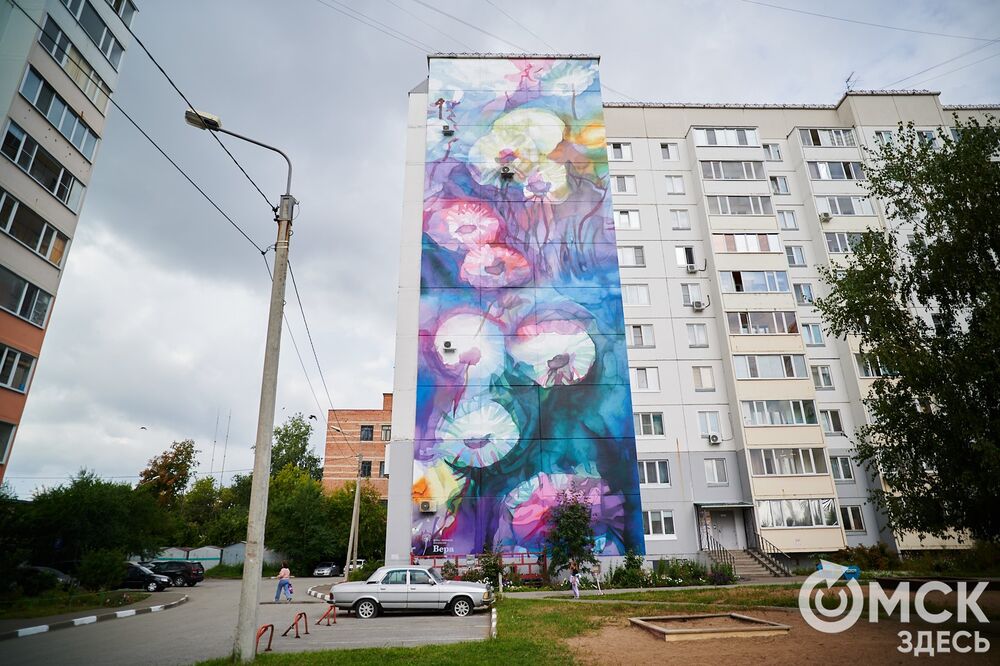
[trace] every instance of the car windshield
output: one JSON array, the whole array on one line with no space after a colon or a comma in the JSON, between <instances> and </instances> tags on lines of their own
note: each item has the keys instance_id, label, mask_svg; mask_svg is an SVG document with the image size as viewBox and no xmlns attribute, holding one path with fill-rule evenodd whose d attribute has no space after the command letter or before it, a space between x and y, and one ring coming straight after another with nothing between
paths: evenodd
<instances>
[{"instance_id":1,"label":"car windshield","mask_svg":"<svg viewBox=\"0 0 1000 666\"><path fill-rule=\"evenodd\" d=\"M138 569L144 573L148 574L152 574L155 573L148 568L144 566L140 565L135 565Z\"/></svg>"},{"instance_id":2,"label":"car windshield","mask_svg":"<svg viewBox=\"0 0 1000 666\"><path fill-rule=\"evenodd\" d=\"M327 568L333 565L329 562L321 562L316 565L316 568Z\"/></svg>"},{"instance_id":3,"label":"car windshield","mask_svg":"<svg viewBox=\"0 0 1000 666\"><path fill-rule=\"evenodd\" d=\"M430 575L436 582L440 583L445 582L443 578L437 570L433 568L429 568L428 571Z\"/></svg>"}]
</instances>

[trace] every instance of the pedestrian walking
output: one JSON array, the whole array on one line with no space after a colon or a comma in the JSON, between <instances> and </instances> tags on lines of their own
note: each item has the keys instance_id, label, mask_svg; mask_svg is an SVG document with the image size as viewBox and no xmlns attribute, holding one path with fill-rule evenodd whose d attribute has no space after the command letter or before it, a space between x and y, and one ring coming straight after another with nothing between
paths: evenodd
<instances>
[{"instance_id":1,"label":"pedestrian walking","mask_svg":"<svg viewBox=\"0 0 1000 666\"><path fill-rule=\"evenodd\" d=\"M576 562L572 562L570 566L570 582L574 598L578 599L580 597L579 588L580 579L579 568Z\"/></svg>"},{"instance_id":2,"label":"pedestrian walking","mask_svg":"<svg viewBox=\"0 0 1000 666\"><path fill-rule=\"evenodd\" d=\"M287 602L291 604L292 598L292 587L290 579L291 575L286 562L282 561L282 567L277 576L278 582L274 600L276 604L278 602L283 592Z\"/></svg>"}]
</instances>

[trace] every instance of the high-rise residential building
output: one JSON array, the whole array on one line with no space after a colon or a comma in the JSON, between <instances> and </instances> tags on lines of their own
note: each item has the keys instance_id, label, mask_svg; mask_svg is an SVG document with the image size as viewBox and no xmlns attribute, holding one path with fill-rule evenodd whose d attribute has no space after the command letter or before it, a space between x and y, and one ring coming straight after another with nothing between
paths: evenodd
<instances>
[{"instance_id":1,"label":"high-rise residential building","mask_svg":"<svg viewBox=\"0 0 1000 666\"><path fill-rule=\"evenodd\" d=\"M13 0L0 6L0 102L4 109L0 163L0 481L4 475L44 338L101 141L109 105L130 36L128 29L138 10L131 0Z\"/></svg>"},{"instance_id":2,"label":"high-rise residential building","mask_svg":"<svg viewBox=\"0 0 1000 666\"><path fill-rule=\"evenodd\" d=\"M334 490L357 480L359 472L359 461L357 457L360 453L360 475L365 483L371 484L385 500L388 496L388 476L385 459L386 448L392 437L391 431L393 400L393 393L382 393L382 409L333 409L328 412L327 428L323 475L323 485L328 490Z\"/></svg>"},{"instance_id":3,"label":"high-rise residential building","mask_svg":"<svg viewBox=\"0 0 1000 666\"><path fill-rule=\"evenodd\" d=\"M961 120L997 112L999 106L942 106L937 93L925 91L849 91L834 104L603 103L603 117L590 109L601 90L575 57L482 56L460 77L440 75L436 63L456 56L431 56L429 80L410 91L404 200L386 561L405 561L413 554L464 554L447 545L456 512L474 496L468 490L523 449L517 430L531 419L604 427L606 404L575 410L573 401L536 402L536 412L525 417L517 400L500 400L505 411L484 409L472 427L459 401L436 400L428 364L459 368L469 391L484 385L505 395L519 370L542 369L537 391L570 394L568 384L591 382L594 365L587 344L566 344L569 316L509 315L518 270L534 262L519 260L550 241L561 210L584 187L608 192L621 286L592 282L595 298L622 302L624 328L603 330L595 335L625 335L628 392L614 394L632 410L635 449L630 451L628 433L601 439L636 476L646 557L733 557L750 568L771 563L759 553L774 551L795 557L881 541L900 551L958 546L957 542L894 535L868 498L869 489L883 482L853 461L850 436L868 418L862 399L885 367L859 353L858 341L831 338L811 302L826 291L817 269L844 263L860 231L889 228L884 206L865 192L866 147L893 140L899 123L913 122L931 141ZM547 433L529 469L508 465L509 484L472 508L487 539L507 537L506 525L532 530L559 483L524 484L522 477L552 465L580 479L603 475L602 447L580 440L576 450L547 451ZM496 290L478 289L478 301L460 305L461 313L483 315L479 329L439 332L447 312L426 296L439 288L467 289L470 284L434 282L451 265L467 281L495 279ZM595 256L585 238L605 239L592 214L573 213L576 235L562 238L560 269L585 276ZM423 511L441 531L440 546L427 551L420 542ZM440 214L440 198L469 199L453 220ZM524 332L544 337L529 359L517 345ZM607 512L610 500L628 495L618 487L590 494ZM486 109L480 123L450 112L466 105ZM473 437L457 444L446 441L462 418ZM566 366L581 369L557 386L544 380ZM509 222L525 201L531 212L510 231ZM612 521L597 530L620 534L626 524ZM496 175L501 194L491 191L483 174ZM448 344L470 359L464 365L448 354ZM607 152L598 159L589 151L597 140ZM890 229L905 238L909 228L894 221ZM441 425L429 431L424 424L433 413ZM589 466L573 456L593 456Z\"/></svg>"}]
</instances>

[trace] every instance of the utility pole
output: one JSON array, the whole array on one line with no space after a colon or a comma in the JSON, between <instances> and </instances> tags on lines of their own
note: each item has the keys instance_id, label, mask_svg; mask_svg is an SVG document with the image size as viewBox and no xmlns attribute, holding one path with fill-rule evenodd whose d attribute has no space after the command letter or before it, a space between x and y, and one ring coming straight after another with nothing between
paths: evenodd
<instances>
[{"instance_id":1,"label":"utility pole","mask_svg":"<svg viewBox=\"0 0 1000 666\"><path fill-rule=\"evenodd\" d=\"M357 558L360 500L362 454L360 452L357 456L357 470L355 494L349 540L345 563L345 579L348 577L353 565L356 563Z\"/></svg>"}]
</instances>

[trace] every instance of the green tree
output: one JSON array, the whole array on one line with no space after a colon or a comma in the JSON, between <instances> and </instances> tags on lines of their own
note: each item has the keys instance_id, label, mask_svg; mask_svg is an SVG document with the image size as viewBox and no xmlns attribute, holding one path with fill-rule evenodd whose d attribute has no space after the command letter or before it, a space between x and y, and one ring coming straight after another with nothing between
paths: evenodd
<instances>
[{"instance_id":1,"label":"green tree","mask_svg":"<svg viewBox=\"0 0 1000 666\"><path fill-rule=\"evenodd\" d=\"M550 574L554 575L569 567L571 562L575 562L582 567L587 564L596 564L597 560L593 553L594 535L592 524L592 506L581 489L572 486L558 494L556 506L551 509L549 516L549 531L546 539Z\"/></svg>"},{"instance_id":2,"label":"green tree","mask_svg":"<svg viewBox=\"0 0 1000 666\"><path fill-rule=\"evenodd\" d=\"M161 506L173 507L186 489L195 468L198 464L196 457L197 451L193 440L188 439L179 442L175 441L168 450L150 460L146 468L140 474L139 488L154 495Z\"/></svg>"},{"instance_id":3,"label":"green tree","mask_svg":"<svg viewBox=\"0 0 1000 666\"><path fill-rule=\"evenodd\" d=\"M935 147L911 125L902 126L895 141L872 152L873 165L868 171L868 191L885 204L890 229L864 232L843 269L823 271L831 293L815 302L834 336L859 335L862 354L857 361L879 375L865 401L872 421L854 431L857 460L881 475L885 487L872 490L872 498L885 512L893 530L945 536L951 529L990 542L1000 540L1000 520L995 509L1000 503L1000 321L1000 228L995 217L1000 198L1000 165L995 159L1000 148L1000 130L995 119L963 125L956 120L958 138L939 130ZM904 222L915 226L909 241L898 230ZM933 321L924 320L914 308L923 308L935 313Z\"/></svg>"},{"instance_id":4,"label":"green tree","mask_svg":"<svg viewBox=\"0 0 1000 666\"><path fill-rule=\"evenodd\" d=\"M300 412L286 420L284 424L274 429L274 438L272 446L271 463L271 475L274 476L286 467L291 466L306 471L312 479L318 481L322 480L322 466L320 458L314 454L310 446L309 441L313 431L312 425L305 419Z\"/></svg>"},{"instance_id":5,"label":"green tree","mask_svg":"<svg viewBox=\"0 0 1000 666\"><path fill-rule=\"evenodd\" d=\"M247 520L249 508L250 491L252 482L252 474L242 475L238 474L233 477L231 485L219 489L219 496L216 513L204 527L206 543L219 546L224 546L240 541L245 540L247 532Z\"/></svg>"},{"instance_id":6,"label":"green tree","mask_svg":"<svg viewBox=\"0 0 1000 666\"><path fill-rule=\"evenodd\" d=\"M220 516L220 491L213 477L204 477L195 481L187 492L183 495L183 500L180 504L180 514L183 524L182 531L182 538L177 542L185 545L197 547L209 544L208 532L209 526ZM225 546L229 544L212 544Z\"/></svg>"},{"instance_id":7,"label":"green tree","mask_svg":"<svg viewBox=\"0 0 1000 666\"><path fill-rule=\"evenodd\" d=\"M371 484L364 482L361 487L361 496L359 506L359 522L358 557L371 561L384 560L387 510L378 492ZM355 482L351 481L333 491L329 497L331 508L331 523L334 529L334 539L332 556L339 561L346 559L355 491Z\"/></svg>"},{"instance_id":8,"label":"green tree","mask_svg":"<svg viewBox=\"0 0 1000 666\"><path fill-rule=\"evenodd\" d=\"M303 572L320 560L329 556L334 539L334 532L330 518L330 503L319 481L312 479L306 471L292 466L287 466L272 477L270 484L267 521L265 533L265 543L268 547L286 555L296 571Z\"/></svg>"},{"instance_id":9,"label":"green tree","mask_svg":"<svg viewBox=\"0 0 1000 666\"><path fill-rule=\"evenodd\" d=\"M13 580L13 574L17 566L22 563L30 557L30 541L29 537L30 529L26 522L25 517L29 509L29 503L18 499L10 485L5 481L0 487L0 580Z\"/></svg>"}]
</instances>

